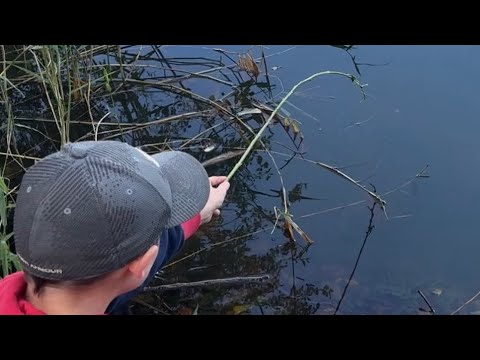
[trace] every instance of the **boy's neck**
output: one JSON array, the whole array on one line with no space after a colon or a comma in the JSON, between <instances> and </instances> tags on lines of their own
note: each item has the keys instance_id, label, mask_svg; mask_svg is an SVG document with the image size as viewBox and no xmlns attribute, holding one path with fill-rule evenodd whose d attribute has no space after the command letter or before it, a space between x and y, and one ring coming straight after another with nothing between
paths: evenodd
<instances>
[{"instance_id":1,"label":"boy's neck","mask_svg":"<svg viewBox=\"0 0 480 360\"><path fill-rule=\"evenodd\" d=\"M31 304L48 315L99 315L104 314L109 304L115 297L112 293L103 288L96 286L88 288L80 288L72 286L58 286L50 285L43 286L39 294L34 294L31 286L27 284L26 298Z\"/></svg>"}]
</instances>

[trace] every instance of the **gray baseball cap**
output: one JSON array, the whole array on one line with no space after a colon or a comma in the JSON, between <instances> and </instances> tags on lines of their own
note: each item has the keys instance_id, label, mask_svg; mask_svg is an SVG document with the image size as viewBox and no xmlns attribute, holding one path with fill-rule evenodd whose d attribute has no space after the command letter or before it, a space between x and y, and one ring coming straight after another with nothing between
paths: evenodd
<instances>
[{"instance_id":1,"label":"gray baseball cap","mask_svg":"<svg viewBox=\"0 0 480 360\"><path fill-rule=\"evenodd\" d=\"M208 176L202 164L191 155L178 151L166 151L151 156L140 150L125 143L114 141L86 141L66 144L59 151L44 158L29 168L24 175L18 194L14 216L14 234L16 251L26 271L41 278L53 280L74 280L91 278L120 268L136 258L158 242L163 229L177 226L198 214L208 200L210 188Z\"/></svg>"}]
</instances>

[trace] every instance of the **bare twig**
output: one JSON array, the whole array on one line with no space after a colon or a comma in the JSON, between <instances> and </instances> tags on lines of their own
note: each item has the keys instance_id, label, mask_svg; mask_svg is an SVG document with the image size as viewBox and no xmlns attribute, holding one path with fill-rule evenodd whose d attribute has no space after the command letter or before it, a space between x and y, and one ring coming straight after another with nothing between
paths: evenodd
<instances>
[{"instance_id":1,"label":"bare twig","mask_svg":"<svg viewBox=\"0 0 480 360\"><path fill-rule=\"evenodd\" d=\"M106 112L108 113L104 115L99 121L94 131L94 138L96 142L98 139L98 130L101 123L106 117L110 115L110 112Z\"/></svg>"},{"instance_id":2,"label":"bare twig","mask_svg":"<svg viewBox=\"0 0 480 360\"><path fill-rule=\"evenodd\" d=\"M159 121L168 121L179 120L183 117L188 117L197 115L200 116L209 116L210 112L209 110L205 111L196 111L165 117L157 120L153 120L148 122L143 123L133 122L102 122L102 126L127 127L135 128L136 127L145 127L151 125L158 124ZM16 120L27 121L37 121L51 123L56 120L39 118L34 118L16 117ZM90 125L94 126L99 124L93 120L91 121L71 121L70 124Z\"/></svg>"},{"instance_id":3,"label":"bare twig","mask_svg":"<svg viewBox=\"0 0 480 360\"><path fill-rule=\"evenodd\" d=\"M316 164L323 167L332 172L337 173L337 175L341 176L352 182L366 191L375 199L377 197L383 201L381 197L373 193L360 184L360 182L350 178L345 174L339 171L340 167L333 167L323 163L294 155L293 158L312 163ZM383 197L400 190L408 185L418 178L426 178L430 176L424 172L430 167L427 165L421 170L413 177L408 180L400 186L383 193L380 195ZM367 201L365 200L361 200L359 201L343 205L313 213L307 214L298 217L302 218L325 213L336 210L343 209L343 208L358 205ZM273 151L269 151L273 154L276 154L287 157L292 157L291 155L279 152ZM254 151L263 151L265 150L258 149ZM379 205L382 204L377 201L374 201L379 203Z\"/></svg>"},{"instance_id":4,"label":"bare twig","mask_svg":"<svg viewBox=\"0 0 480 360\"><path fill-rule=\"evenodd\" d=\"M162 84L166 83L177 82L188 79L188 77L197 77L204 78L224 84L230 86L234 86L234 83L219 79L209 75L205 75L200 72L196 73L186 70L168 67L164 67L151 64L123 64L123 68L129 68L127 67L138 68L150 68L163 70L170 69L171 71L180 72L188 74L188 75L182 77L178 76L173 78L168 78L162 81ZM120 66L120 64L110 64L110 67L116 67ZM104 65L96 65L91 68L100 68ZM120 81L117 79L113 79L113 81Z\"/></svg>"},{"instance_id":5,"label":"bare twig","mask_svg":"<svg viewBox=\"0 0 480 360\"><path fill-rule=\"evenodd\" d=\"M39 130L26 125L20 124L16 123L18 124L14 124L15 127L25 128L31 131L38 133L43 136L47 139L51 141L52 143L59 142L51 138L47 135Z\"/></svg>"},{"instance_id":6,"label":"bare twig","mask_svg":"<svg viewBox=\"0 0 480 360\"><path fill-rule=\"evenodd\" d=\"M219 155L211 159L202 162L202 165L205 167L211 166L230 159L241 155L244 153L244 150L239 150L237 151L233 151L222 154Z\"/></svg>"},{"instance_id":7,"label":"bare twig","mask_svg":"<svg viewBox=\"0 0 480 360\"><path fill-rule=\"evenodd\" d=\"M124 86L125 84L126 86L125 82L126 76L124 70L122 59L122 54L120 46L117 46L118 62L119 60L120 71ZM111 66L111 64L108 65Z\"/></svg>"},{"instance_id":8,"label":"bare twig","mask_svg":"<svg viewBox=\"0 0 480 360\"><path fill-rule=\"evenodd\" d=\"M406 214L404 215L398 215L390 218L390 220L396 219L400 219L407 218L413 216L412 214Z\"/></svg>"},{"instance_id":9,"label":"bare twig","mask_svg":"<svg viewBox=\"0 0 480 360\"><path fill-rule=\"evenodd\" d=\"M226 121L225 121L212 126L199 133L185 141L180 147L181 148L179 149L184 148L190 143L200 138L208 132L220 126L225 125ZM228 127L228 124L227 125Z\"/></svg>"},{"instance_id":10,"label":"bare twig","mask_svg":"<svg viewBox=\"0 0 480 360\"><path fill-rule=\"evenodd\" d=\"M386 201L384 200L378 195L369 190L357 181L353 179L349 176L344 173L337 168L318 161L311 160L301 157L293 156L296 158L312 163L316 164L333 173L345 179L355 185L359 187L366 192L372 197L374 201L380 205L385 214L388 220L385 210ZM271 152L273 153L286 156L291 156L277 152ZM418 176L418 173L415 178L411 179L410 182ZM421 174L426 168L420 172ZM402 187L407 185L405 183Z\"/></svg>"},{"instance_id":11,"label":"bare twig","mask_svg":"<svg viewBox=\"0 0 480 360\"><path fill-rule=\"evenodd\" d=\"M256 276L237 277L218 279L214 279L195 282L183 283L168 284L157 286L147 287L143 290L148 291L162 291L175 290L189 288L201 287L215 285L229 285L227 286L241 285L249 283L263 283L270 279L270 275L258 275Z\"/></svg>"},{"instance_id":12,"label":"bare twig","mask_svg":"<svg viewBox=\"0 0 480 360\"><path fill-rule=\"evenodd\" d=\"M207 117L211 114L207 111L193 111L195 112L183 113L185 114L174 115L159 119L151 121L141 124L137 124L128 128L122 129L123 130L121 134L125 135L126 134L141 130L148 127L153 125L157 125L169 122L180 120L184 120L197 117ZM106 140L115 137L119 135L119 133L115 133L115 134L107 136L102 139ZM113 132L117 130L111 130L107 132ZM102 134L104 133L99 133Z\"/></svg>"},{"instance_id":13,"label":"bare twig","mask_svg":"<svg viewBox=\"0 0 480 360\"><path fill-rule=\"evenodd\" d=\"M362 246L361 247L358 255L353 269L351 273L348 281L344 289L340 299L338 303L334 312L335 316L337 312L349 286L353 277L359 262L362 253L365 246L367 240L371 234L374 228L374 225L372 225L374 216L374 211L375 205L378 203L374 202L372 207L368 209L371 211L370 212L370 216L369 223L367 229Z\"/></svg>"},{"instance_id":14,"label":"bare twig","mask_svg":"<svg viewBox=\"0 0 480 360\"><path fill-rule=\"evenodd\" d=\"M272 142L277 144L291 151L295 154L299 154L298 155L302 156L307 153L304 150L303 152L301 151L296 150L289 147L288 146L281 143L277 141L272 141Z\"/></svg>"},{"instance_id":15,"label":"bare twig","mask_svg":"<svg viewBox=\"0 0 480 360\"><path fill-rule=\"evenodd\" d=\"M375 114L371 116L366 120L359 122L352 123L344 127L344 129L355 126L359 126L364 124L368 122L374 118L375 116Z\"/></svg>"},{"instance_id":16,"label":"bare twig","mask_svg":"<svg viewBox=\"0 0 480 360\"><path fill-rule=\"evenodd\" d=\"M29 156L17 154L10 153L0 152L0 155L6 156L10 156L14 158L26 159L35 160L40 160L40 158L36 157Z\"/></svg>"},{"instance_id":17,"label":"bare twig","mask_svg":"<svg viewBox=\"0 0 480 360\"><path fill-rule=\"evenodd\" d=\"M201 249L187 255L166 265L161 269L164 269L170 267L178 263L196 255L212 248L218 246L228 243L257 234L258 233L268 230L269 229L265 227L257 231L236 237L216 243L208 245L205 247Z\"/></svg>"},{"instance_id":18,"label":"bare twig","mask_svg":"<svg viewBox=\"0 0 480 360\"><path fill-rule=\"evenodd\" d=\"M242 125L247 128L250 132L254 133L249 126L244 123L238 115L233 113L219 103L204 97L198 94L193 92L186 89L181 88L174 85L166 85L162 82L158 82L142 81L134 79L128 79L127 81L131 83L138 84L144 86L149 85L147 86L159 87L163 88L175 93L180 93L188 95L204 103L208 104L219 111L235 119ZM240 136L244 137L243 133L239 132ZM246 141L248 139L243 139Z\"/></svg>"},{"instance_id":19,"label":"bare twig","mask_svg":"<svg viewBox=\"0 0 480 360\"><path fill-rule=\"evenodd\" d=\"M140 299L136 298L137 299L133 299L132 301L137 303L141 305L159 313L161 313L165 315L169 315L168 313Z\"/></svg>"},{"instance_id":20,"label":"bare twig","mask_svg":"<svg viewBox=\"0 0 480 360\"><path fill-rule=\"evenodd\" d=\"M400 186L396 188L382 194L384 196L399 190L405 187L415 180L415 179L420 178L428 177L429 176L425 174L425 172L429 167L428 163L422 170L413 177L404 183Z\"/></svg>"},{"instance_id":21,"label":"bare twig","mask_svg":"<svg viewBox=\"0 0 480 360\"><path fill-rule=\"evenodd\" d=\"M291 103L287 101L286 103L290 106L292 107L304 115L312 119L318 123L321 123L321 121L312 115L303 110Z\"/></svg>"},{"instance_id":22,"label":"bare twig","mask_svg":"<svg viewBox=\"0 0 480 360\"><path fill-rule=\"evenodd\" d=\"M196 76L203 74L219 71L223 69L231 69L237 66L237 65L238 64L234 63L230 65L225 65L205 70L195 73ZM276 53L270 54L265 56L265 58L268 58L282 54L292 50L296 48L298 46L293 46ZM181 77L176 80L183 80L191 76L192 75L186 75L188 76ZM258 61L262 58L258 58L253 60Z\"/></svg>"},{"instance_id":23,"label":"bare twig","mask_svg":"<svg viewBox=\"0 0 480 360\"><path fill-rule=\"evenodd\" d=\"M425 296L421 290L417 290L417 291L423 299L427 305L429 307L430 311L431 314L435 314L435 311Z\"/></svg>"},{"instance_id":24,"label":"bare twig","mask_svg":"<svg viewBox=\"0 0 480 360\"><path fill-rule=\"evenodd\" d=\"M479 291L469 300L464 304L458 308L458 309L451 313L451 315L455 315L457 313L470 303L474 301L479 295L480 297L480 291Z\"/></svg>"},{"instance_id":25,"label":"bare twig","mask_svg":"<svg viewBox=\"0 0 480 360\"><path fill-rule=\"evenodd\" d=\"M355 185L359 187L369 194L374 200L374 201L380 205L385 214L388 220L388 217L385 210L386 201L384 200L378 195L369 190L358 182L339 170L326 164L319 162L315 162L316 164L345 179Z\"/></svg>"},{"instance_id":26,"label":"bare twig","mask_svg":"<svg viewBox=\"0 0 480 360\"><path fill-rule=\"evenodd\" d=\"M358 205L366 202L368 200L362 200L351 203L342 205L327 209L317 212L307 214L300 216L297 217L302 218L310 217L316 215L327 213L332 211L339 210L349 207Z\"/></svg>"}]
</instances>

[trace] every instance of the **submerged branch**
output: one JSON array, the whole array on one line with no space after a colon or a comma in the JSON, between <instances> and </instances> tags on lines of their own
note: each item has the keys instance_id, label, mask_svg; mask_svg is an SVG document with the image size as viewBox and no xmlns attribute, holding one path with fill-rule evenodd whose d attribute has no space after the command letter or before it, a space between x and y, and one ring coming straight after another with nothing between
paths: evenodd
<instances>
[{"instance_id":1,"label":"submerged branch","mask_svg":"<svg viewBox=\"0 0 480 360\"><path fill-rule=\"evenodd\" d=\"M369 190L358 182L339 170L326 164L319 162L315 162L316 164L333 173L345 179L355 185L359 187L366 192L373 198L375 202L379 204L385 212L384 206L385 208L386 202L386 201L381 198L381 197Z\"/></svg>"},{"instance_id":2,"label":"submerged branch","mask_svg":"<svg viewBox=\"0 0 480 360\"><path fill-rule=\"evenodd\" d=\"M258 275L256 276L234 277L230 278L216 279L207 280L195 282L183 283L167 284L158 286L148 287L145 288L145 291L161 291L176 290L180 289L201 287L214 285L229 286L241 285L251 283L264 283L270 279L270 275Z\"/></svg>"},{"instance_id":3,"label":"submerged branch","mask_svg":"<svg viewBox=\"0 0 480 360\"><path fill-rule=\"evenodd\" d=\"M435 312L434 308L433 308L428 300L421 290L417 290L417 291L419 294L423 299L429 308L431 310L427 311L432 314L435 314Z\"/></svg>"},{"instance_id":4,"label":"submerged branch","mask_svg":"<svg viewBox=\"0 0 480 360\"><path fill-rule=\"evenodd\" d=\"M210 244L198 250L187 255L164 266L162 269L165 269L181 262L198 254L208 250L212 248L232 242L240 239L247 238L251 236L265 231L269 229L266 227L251 233L246 234L229 239L216 243Z\"/></svg>"},{"instance_id":5,"label":"submerged branch","mask_svg":"<svg viewBox=\"0 0 480 360\"><path fill-rule=\"evenodd\" d=\"M334 315L336 315L338 311L343 300L347 290L352 280L358 265L361 256L367 241L371 234L375 226L373 225L374 213L375 205L378 203L374 203L373 206L368 208L370 212L370 216L369 221L365 235L364 240L360 249L353 269L351 273L347 283L343 291L340 299L338 303L334 312Z\"/></svg>"},{"instance_id":6,"label":"submerged branch","mask_svg":"<svg viewBox=\"0 0 480 360\"><path fill-rule=\"evenodd\" d=\"M244 150L239 150L237 151L233 151L222 154L219 155L211 159L202 162L202 165L205 167L211 166L233 158L239 156L244 153Z\"/></svg>"},{"instance_id":7,"label":"submerged branch","mask_svg":"<svg viewBox=\"0 0 480 360\"><path fill-rule=\"evenodd\" d=\"M458 309L451 313L451 315L455 315L456 314L466 306L472 302L479 296L480 296L480 291L479 291L470 299L464 304L458 308Z\"/></svg>"}]
</instances>

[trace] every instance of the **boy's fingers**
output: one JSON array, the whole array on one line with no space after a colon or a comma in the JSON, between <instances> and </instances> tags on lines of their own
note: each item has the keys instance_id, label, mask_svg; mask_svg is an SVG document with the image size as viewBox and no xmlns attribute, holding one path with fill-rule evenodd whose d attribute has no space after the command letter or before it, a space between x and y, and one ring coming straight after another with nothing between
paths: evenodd
<instances>
[{"instance_id":1,"label":"boy's fingers","mask_svg":"<svg viewBox=\"0 0 480 360\"><path fill-rule=\"evenodd\" d=\"M230 186L230 183L228 182L222 182L217 188L217 189L221 189L226 195L226 193L228 190Z\"/></svg>"},{"instance_id":2,"label":"boy's fingers","mask_svg":"<svg viewBox=\"0 0 480 360\"><path fill-rule=\"evenodd\" d=\"M224 182L227 178L226 176L213 176L209 178L210 182L211 185L214 186L218 185Z\"/></svg>"},{"instance_id":3,"label":"boy's fingers","mask_svg":"<svg viewBox=\"0 0 480 360\"><path fill-rule=\"evenodd\" d=\"M225 176L213 176L209 178L211 185L217 185L223 182L227 177Z\"/></svg>"}]
</instances>

